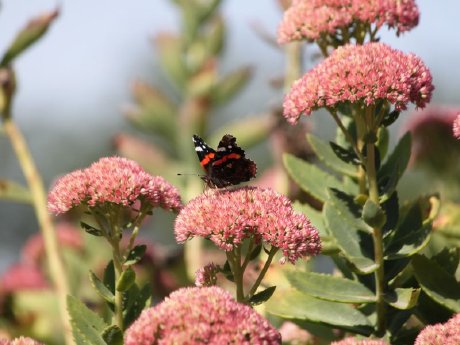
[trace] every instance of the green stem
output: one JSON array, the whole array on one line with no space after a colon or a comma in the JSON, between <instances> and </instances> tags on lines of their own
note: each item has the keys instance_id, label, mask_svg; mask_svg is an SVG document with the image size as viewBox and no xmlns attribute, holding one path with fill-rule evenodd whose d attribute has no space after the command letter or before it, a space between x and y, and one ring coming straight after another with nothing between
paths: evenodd
<instances>
[{"instance_id":1,"label":"green stem","mask_svg":"<svg viewBox=\"0 0 460 345\"><path fill-rule=\"evenodd\" d=\"M286 59L287 59L285 75L284 84L284 89L287 93L289 91L294 81L298 79L301 75L302 71L302 46L300 42L294 42L287 45L285 49Z\"/></svg>"},{"instance_id":2,"label":"green stem","mask_svg":"<svg viewBox=\"0 0 460 345\"><path fill-rule=\"evenodd\" d=\"M241 247L239 246L232 251L226 252L228 261L233 274L236 287L236 300L241 303L245 303L244 293L243 278L244 271L242 270L241 263Z\"/></svg>"},{"instance_id":3,"label":"green stem","mask_svg":"<svg viewBox=\"0 0 460 345\"><path fill-rule=\"evenodd\" d=\"M53 284L56 290L61 318L63 323L65 342L69 345L74 343L71 331L70 319L66 309L66 299L69 294L69 288L62 260L59 254L58 244L54 227L47 209L47 200L46 193L43 182L39 174L22 133L11 119L11 116L4 119L3 128L12 145L26 180L33 199L33 204L36 215L44 241L48 267Z\"/></svg>"},{"instance_id":4,"label":"green stem","mask_svg":"<svg viewBox=\"0 0 460 345\"><path fill-rule=\"evenodd\" d=\"M381 229L377 226L373 230L374 258L377 268L375 272L376 306L377 319L376 323L376 335L383 336L386 329L386 308L384 298L384 291L385 287L384 274L383 243L383 238ZM376 128L374 116L374 107L369 107L366 111L366 119L367 131L365 140L366 144L366 151L367 155L366 160L366 170L368 182L370 200L379 206L379 196L377 178L375 155L376 147L373 139Z\"/></svg>"},{"instance_id":5,"label":"green stem","mask_svg":"<svg viewBox=\"0 0 460 345\"><path fill-rule=\"evenodd\" d=\"M259 275L246 298L246 301L248 301L253 297L256 292L266 273L272 261L275 254L277 253L278 249L277 247L271 247L267 260L264 265L264 266L259 274Z\"/></svg>"},{"instance_id":6,"label":"green stem","mask_svg":"<svg viewBox=\"0 0 460 345\"><path fill-rule=\"evenodd\" d=\"M111 241L113 258L115 271L115 287L119 279L123 272L123 258L120 251L120 243L119 239L114 241ZM115 288L115 322L118 327L123 331L123 310L122 306L123 298L123 293Z\"/></svg>"},{"instance_id":7,"label":"green stem","mask_svg":"<svg viewBox=\"0 0 460 345\"><path fill-rule=\"evenodd\" d=\"M147 214L148 213L144 212L141 210L133 225L134 226L130 237L129 244L127 251L129 253L132 249L134 245L134 242L137 236L141 225L143 221Z\"/></svg>"},{"instance_id":8,"label":"green stem","mask_svg":"<svg viewBox=\"0 0 460 345\"><path fill-rule=\"evenodd\" d=\"M251 238L248 247L247 253L245 257L245 259L241 267L242 267L242 271L244 272L248 264L249 264L251 255L254 248L254 244L255 244L254 238Z\"/></svg>"}]
</instances>

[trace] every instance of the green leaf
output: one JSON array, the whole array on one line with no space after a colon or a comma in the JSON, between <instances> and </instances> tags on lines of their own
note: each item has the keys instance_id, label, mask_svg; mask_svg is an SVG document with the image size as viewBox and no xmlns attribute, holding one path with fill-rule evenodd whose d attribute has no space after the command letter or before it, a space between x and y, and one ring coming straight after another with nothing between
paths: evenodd
<instances>
[{"instance_id":1,"label":"green leaf","mask_svg":"<svg viewBox=\"0 0 460 345\"><path fill-rule=\"evenodd\" d=\"M129 290L124 293L124 299L125 303L124 308L124 327L128 328L131 323L135 321L143 310L150 305L151 293L151 287L148 283L141 289L138 288L137 284L133 284Z\"/></svg>"},{"instance_id":2,"label":"green leaf","mask_svg":"<svg viewBox=\"0 0 460 345\"><path fill-rule=\"evenodd\" d=\"M302 292L317 298L335 302L352 303L366 303L375 302L376 298L373 292L359 282L344 278L330 275L311 272L291 271L287 271L286 276L293 287Z\"/></svg>"},{"instance_id":3,"label":"green leaf","mask_svg":"<svg viewBox=\"0 0 460 345\"><path fill-rule=\"evenodd\" d=\"M104 271L103 282L106 287L113 293L111 294L115 294L115 272L113 260L111 260L107 265Z\"/></svg>"},{"instance_id":4,"label":"green leaf","mask_svg":"<svg viewBox=\"0 0 460 345\"><path fill-rule=\"evenodd\" d=\"M386 222L386 217L384 211L379 207L381 206L368 199L367 199L364 205L362 213L362 218L364 222L373 228L381 229Z\"/></svg>"},{"instance_id":5,"label":"green leaf","mask_svg":"<svg viewBox=\"0 0 460 345\"><path fill-rule=\"evenodd\" d=\"M372 231L359 216L360 212L356 207L351 196L347 196L337 191L331 191L329 201L323 206L323 212L327 228L336 241L343 255L359 274L368 274L373 272L378 268L372 258L372 239L370 235Z\"/></svg>"},{"instance_id":6,"label":"green leaf","mask_svg":"<svg viewBox=\"0 0 460 345\"><path fill-rule=\"evenodd\" d=\"M360 164L360 160L352 148L346 149L339 145L333 142L330 142L330 147L337 158L338 158L342 161L350 165L354 165L355 166ZM356 168L355 170L355 176L356 174Z\"/></svg>"},{"instance_id":7,"label":"green leaf","mask_svg":"<svg viewBox=\"0 0 460 345\"><path fill-rule=\"evenodd\" d=\"M438 199L434 196L430 196L420 198L411 204L407 212L402 216L402 220L390 238L385 238L384 245L384 249L385 259L392 260L411 256L417 253L427 245L430 239L432 226L431 223L437 210ZM428 205L431 209L428 215L424 214Z\"/></svg>"},{"instance_id":8,"label":"green leaf","mask_svg":"<svg viewBox=\"0 0 460 345\"><path fill-rule=\"evenodd\" d=\"M398 118L400 114L400 111L394 110L385 115L382 120L381 125L385 127L387 127L394 123Z\"/></svg>"},{"instance_id":9,"label":"green leaf","mask_svg":"<svg viewBox=\"0 0 460 345\"><path fill-rule=\"evenodd\" d=\"M182 89L188 76L188 73L182 58L183 43L180 37L167 33L162 33L156 36L155 42L160 56L160 62L162 67L169 75L177 85L181 89Z\"/></svg>"},{"instance_id":10,"label":"green leaf","mask_svg":"<svg viewBox=\"0 0 460 345\"><path fill-rule=\"evenodd\" d=\"M314 165L298 158L290 154L283 154L283 160L284 164L289 174L302 190L310 194L320 201L325 202L328 198L328 188L333 188L342 189L341 183L333 176L323 171Z\"/></svg>"},{"instance_id":11,"label":"green leaf","mask_svg":"<svg viewBox=\"0 0 460 345\"><path fill-rule=\"evenodd\" d=\"M89 277L92 284L98 294L106 301L110 303L114 303L115 301L115 297L114 295L95 274L91 271L89 273Z\"/></svg>"},{"instance_id":12,"label":"green leaf","mask_svg":"<svg viewBox=\"0 0 460 345\"><path fill-rule=\"evenodd\" d=\"M98 237L100 237L104 235L103 231L92 226L82 221L81 220L80 225L88 234Z\"/></svg>"},{"instance_id":13,"label":"green leaf","mask_svg":"<svg viewBox=\"0 0 460 345\"><path fill-rule=\"evenodd\" d=\"M454 312L460 312L460 282L456 281L454 276L448 273L434 261L427 258L421 255L415 255L412 260L412 264L416 278L425 293L431 298L439 304L449 309Z\"/></svg>"},{"instance_id":14,"label":"green leaf","mask_svg":"<svg viewBox=\"0 0 460 345\"><path fill-rule=\"evenodd\" d=\"M72 296L67 296L67 306L69 314L71 318L71 322L73 334L78 344L107 345L102 336L104 329L109 326L95 313L88 308L76 298Z\"/></svg>"},{"instance_id":15,"label":"green leaf","mask_svg":"<svg viewBox=\"0 0 460 345\"><path fill-rule=\"evenodd\" d=\"M0 67L4 67L11 63L14 59L30 46L42 37L46 32L51 24L57 17L59 13L58 9L44 13L30 20L27 24L17 35L12 43L7 50L2 59L0 63Z\"/></svg>"},{"instance_id":16,"label":"green leaf","mask_svg":"<svg viewBox=\"0 0 460 345\"><path fill-rule=\"evenodd\" d=\"M25 187L13 181L8 180L0 179L0 199L5 199L11 201L23 203L32 203L32 196L29 190Z\"/></svg>"},{"instance_id":17,"label":"green leaf","mask_svg":"<svg viewBox=\"0 0 460 345\"><path fill-rule=\"evenodd\" d=\"M377 138L376 147L378 148L380 156L380 159L383 160L387 154L389 142L389 132L386 128L380 127L377 132Z\"/></svg>"},{"instance_id":18,"label":"green leaf","mask_svg":"<svg viewBox=\"0 0 460 345\"><path fill-rule=\"evenodd\" d=\"M387 292L384 296L384 300L396 309L405 310L413 308L417 303L419 295L421 290L413 288L398 288L393 291Z\"/></svg>"},{"instance_id":19,"label":"green leaf","mask_svg":"<svg viewBox=\"0 0 460 345\"><path fill-rule=\"evenodd\" d=\"M204 38L205 40L206 51L213 55L217 55L221 53L224 44L225 38L225 24L223 18L220 16L215 16L209 24L209 28L207 36Z\"/></svg>"},{"instance_id":20,"label":"green leaf","mask_svg":"<svg viewBox=\"0 0 460 345\"><path fill-rule=\"evenodd\" d=\"M227 259L224 265L222 270L222 274L226 277L226 279L232 282L234 282L234 277L229 264L228 260Z\"/></svg>"},{"instance_id":21,"label":"green leaf","mask_svg":"<svg viewBox=\"0 0 460 345\"><path fill-rule=\"evenodd\" d=\"M392 153L385 162L378 172L379 185L381 188L382 199L385 199L391 196L396 187L398 182L406 168L409 162L411 151L411 137L410 133L406 133L398 143Z\"/></svg>"},{"instance_id":22,"label":"green leaf","mask_svg":"<svg viewBox=\"0 0 460 345\"><path fill-rule=\"evenodd\" d=\"M219 128L210 135L209 140L210 143L218 143L225 134L234 133L238 135L238 145L248 149L259 144L265 140L273 127L273 116L270 114L257 114L259 115L242 118L237 121L230 123L226 123L225 126ZM251 127L251 132L246 130Z\"/></svg>"},{"instance_id":23,"label":"green leaf","mask_svg":"<svg viewBox=\"0 0 460 345\"><path fill-rule=\"evenodd\" d=\"M335 327L353 331L360 334L369 335L372 331L372 327L370 322L365 315L351 305L341 303L337 303L318 299L295 290L283 290L279 299L276 295L265 304L266 310L270 313L284 318L305 320L313 322L324 323Z\"/></svg>"},{"instance_id":24,"label":"green leaf","mask_svg":"<svg viewBox=\"0 0 460 345\"><path fill-rule=\"evenodd\" d=\"M135 282L136 275L134 270L130 267L129 267L124 271L123 271L116 284L116 290L121 292L126 291L132 286Z\"/></svg>"},{"instance_id":25,"label":"green leaf","mask_svg":"<svg viewBox=\"0 0 460 345\"><path fill-rule=\"evenodd\" d=\"M130 251L128 255L124 264L128 266L133 265L140 261L144 255L147 248L147 246L145 245L137 245Z\"/></svg>"},{"instance_id":26,"label":"green leaf","mask_svg":"<svg viewBox=\"0 0 460 345\"><path fill-rule=\"evenodd\" d=\"M102 336L106 343L106 344L111 345L123 345L123 333L121 329L117 326L113 325L108 327L103 331Z\"/></svg>"},{"instance_id":27,"label":"green leaf","mask_svg":"<svg viewBox=\"0 0 460 345\"><path fill-rule=\"evenodd\" d=\"M211 95L211 101L216 105L220 105L227 102L241 90L248 82L252 74L252 71L250 67L242 67L237 70L232 72L224 77L216 84L212 90Z\"/></svg>"},{"instance_id":28,"label":"green leaf","mask_svg":"<svg viewBox=\"0 0 460 345\"><path fill-rule=\"evenodd\" d=\"M272 286L252 296L249 301L251 306L254 306L259 305L269 300L270 298L273 294L276 289L276 286Z\"/></svg>"},{"instance_id":29,"label":"green leaf","mask_svg":"<svg viewBox=\"0 0 460 345\"><path fill-rule=\"evenodd\" d=\"M357 173L356 167L350 164L345 163L343 160L338 158L332 147L318 137L311 134L307 134L307 139L314 151L317 156L324 164L337 172L353 177L356 177Z\"/></svg>"},{"instance_id":30,"label":"green leaf","mask_svg":"<svg viewBox=\"0 0 460 345\"><path fill-rule=\"evenodd\" d=\"M133 95L137 103L136 107L127 109L125 113L128 119L137 127L146 132L159 135L170 143L174 143L177 132L175 131L176 125L176 119L178 111L177 107L159 89L142 82L137 81L132 88Z\"/></svg>"},{"instance_id":31,"label":"green leaf","mask_svg":"<svg viewBox=\"0 0 460 345\"><path fill-rule=\"evenodd\" d=\"M253 248L253 249L249 255L249 260L253 260L257 258L260 254L262 249L262 244L260 244Z\"/></svg>"}]
</instances>

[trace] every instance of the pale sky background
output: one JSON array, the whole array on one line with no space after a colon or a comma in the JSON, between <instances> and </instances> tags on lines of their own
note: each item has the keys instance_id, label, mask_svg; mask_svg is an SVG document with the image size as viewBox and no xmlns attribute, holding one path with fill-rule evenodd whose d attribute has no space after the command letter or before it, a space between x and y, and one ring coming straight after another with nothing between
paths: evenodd
<instances>
[{"instance_id":1,"label":"pale sky background","mask_svg":"<svg viewBox=\"0 0 460 345\"><path fill-rule=\"evenodd\" d=\"M0 52L4 51L18 30L23 27L30 17L60 5L61 15L43 39L17 60L15 65L19 87L14 107L14 114L29 142L34 156L47 184L58 175L86 166L98 158L112 153L111 140L114 134L129 128L120 111L130 100L129 83L138 78L159 84L166 80L159 70L151 39L158 31L176 31L179 20L178 13L168 0L72 0L58 1L44 0L3 0L0 12ZM247 63L255 68L255 77L239 98L220 111L228 117L260 112L280 101L281 95L267 86L267 81L281 74L284 67L283 54L261 41L251 28L253 22L275 34L281 15L275 0L225 0L222 8L229 30L229 34L222 71L230 71ZM419 55L431 69L436 87L432 103L460 104L460 44L458 22L460 2L455 0L436 1L419 0L421 19L418 27L398 38L391 32L382 34L382 40L396 48ZM21 244L28 235L37 230L31 207L0 201L0 272L17 257ZM0 137L0 176L22 180L18 166L7 141ZM310 119L319 133L330 133L329 121L317 116Z\"/></svg>"}]
</instances>

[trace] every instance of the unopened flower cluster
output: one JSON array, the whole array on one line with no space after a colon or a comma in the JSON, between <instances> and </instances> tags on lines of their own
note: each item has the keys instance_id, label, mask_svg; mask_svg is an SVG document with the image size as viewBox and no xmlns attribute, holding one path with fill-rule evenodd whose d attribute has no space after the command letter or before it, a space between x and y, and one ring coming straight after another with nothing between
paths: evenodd
<instances>
[{"instance_id":1,"label":"unopened flower cluster","mask_svg":"<svg viewBox=\"0 0 460 345\"><path fill-rule=\"evenodd\" d=\"M422 109L430 100L433 89L431 73L425 64L415 54L406 54L381 43L369 43L361 46L349 45L338 48L326 59L294 83L290 91L286 96L284 102L284 115L290 123L295 123L302 114L309 115L313 110L323 107L335 107L343 103L361 103L367 106L375 104L380 100L386 100L393 104L396 110L405 110L409 101Z\"/></svg>"},{"instance_id":2,"label":"unopened flower cluster","mask_svg":"<svg viewBox=\"0 0 460 345\"><path fill-rule=\"evenodd\" d=\"M43 344L38 342L33 339L26 337L20 337L12 340L0 339L0 345L43 345Z\"/></svg>"},{"instance_id":3,"label":"unopened flower cluster","mask_svg":"<svg viewBox=\"0 0 460 345\"><path fill-rule=\"evenodd\" d=\"M417 337L414 345L456 345L460 344L460 313L455 315L444 324L438 324L426 326L420 333Z\"/></svg>"},{"instance_id":4,"label":"unopened flower cluster","mask_svg":"<svg viewBox=\"0 0 460 345\"><path fill-rule=\"evenodd\" d=\"M354 24L361 23L369 25L374 25L377 29L386 24L390 28L396 28L398 35L403 32L408 31L418 24L419 16L419 12L414 0L293 0L291 7L286 11L278 30L278 39L279 43L285 43L296 40L306 40L313 41L323 35L329 34L334 36L344 28L350 27Z\"/></svg>"},{"instance_id":5,"label":"unopened flower cluster","mask_svg":"<svg viewBox=\"0 0 460 345\"><path fill-rule=\"evenodd\" d=\"M454 136L458 139L460 139L460 112L458 112L454 120L453 125L453 132Z\"/></svg>"},{"instance_id":6,"label":"unopened flower cluster","mask_svg":"<svg viewBox=\"0 0 460 345\"><path fill-rule=\"evenodd\" d=\"M183 288L174 292L161 303L154 307L144 310L139 318L130 326L125 335L125 345L180 344L196 345L201 344L281 344L281 337L278 331L265 319L250 307L236 302L228 292L218 287L208 287L196 288Z\"/></svg>"},{"instance_id":7,"label":"unopened flower cluster","mask_svg":"<svg viewBox=\"0 0 460 345\"><path fill-rule=\"evenodd\" d=\"M56 182L48 197L48 207L50 211L57 214L66 212L75 206L84 204L91 208L110 203L122 206L131 206L138 201L145 203L153 207L161 207L166 209L177 210L181 207L180 197L177 189L167 182L164 178L157 176L152 176L143 170L141 166L135 162L121 157L108 157L101 159L86 169L75 171L64 176Z\"/></svg>"},{"instance_id":8,"label":"unopened flower cluster","mask_svg":"<svg viewBox=\"0 0 460 345\"><path fill-rule=\"evenodd\" d=\"M220 271L220 267L217 265L213 263L209 263L195 272L195 286L199 287L208 286L212 286L216 285L217 281L217 275Z\"/></svg>"},{"instance_id":9,"label":"unopened flower cluster","mask_svg":"<svg viewBox=\"0 0 460 345\"><path fill-rule=\"evenodd\" d=\"M191 201L183 208L176 219L175 226L175 236L177 241L181 243L195 236L207 238L214 242L217 246L226 251L230 251L248 238L253 238L258 243L262 241L282 250L285 259L293 263L299 258L309 255L318 255L321 249L320 239L317 230L311 224L306 216L293 210L290 200L286 197L277 193L270 189L264 189L253 187L244 187L230 190L211 190L202 194Z\"/></svg>"}]
</instances>

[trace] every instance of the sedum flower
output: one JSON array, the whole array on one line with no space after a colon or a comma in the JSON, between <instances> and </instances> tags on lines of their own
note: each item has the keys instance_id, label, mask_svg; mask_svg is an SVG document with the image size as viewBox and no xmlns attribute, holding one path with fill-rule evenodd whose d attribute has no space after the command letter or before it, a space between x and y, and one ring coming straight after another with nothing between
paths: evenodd
<instances>
[{"instance_id":1,"label":"sedum flower","mask_svg":"<svg viewBox=\"0 0 460 345\"><path fill-rule=\"evenodd\" d=\"M3 293L12 293L23 290L40 290L49 288L49 285L44 275L41 271L37 266L23 263L16 263L8 268L3 274L0 278L0 283L1 289Z\"/></svg>"},{"instance_id":2,"label":"sedum flower","mask_svg":"<svg viewBox=\"0 0 460 345\"><path fill-rule=\"evenodd\" d=\"M453 123L453 132L454 136L458 139L460 139L460 112L457 112L455 119Z\"/></svg>"},{"instance_id":3,"label":"sedum flower","mask_svg":"<svg viewBox=\"0 0 460 345\"><path fill-rule=\"evenodd\" d=\"M21 335L21 337L13 339L14 340L0 339L0 345L41 345L43 344L36 341L33 339L26 337L22 337Z\"/></svg>"},{"instance_id":4,"label":"sedum flower","mask_svg":"<svg viewBox=\"0 0 460 345\"><path fill-rule=\"evenodd\" d=\"M285 321L281 326L279 330L284 344L285 343L292 345L315 345L315 337L307 331L308 330L303 329L293 322L289 321Z\"/></svg>"},{"instance_id":5,"label":"sedum flower","mask_svg":"<svg viewBox=\"0 0 460 345\"><path fill-rule=\"evenodd\" d=\"M332 344L330 345L389 345L388 343L382 340L378 339L365 339L350 337L349 337L339 341L330 343Z\"/></svg>"},{"instance_id":6,"label":"sedum flower","mask_svg":"<svg viewBox=\"0 0 460 345\"><path fill-rule=\"evenodd\" d=\"M290 200L286 197L271 190L254 187L241 187L243 188L209 190L189 202L181 211L175 221L175 237L180 244L195 236L207 238L214 242L217 246L226 251L231 251L235 247L239 245L247 238L254 238L257 244L262 241L282 250L283 256L293 264L298 258L310 255L316 255L320 253L321 247L320 239L317 230L311 224L306 216L293 210Z\"/></svg>"},{"instance_id":7,"label":"sedum flower","mask_svg":"<svg viewBox=\"0 0 460 345\"><path fill-rule=\"evenodd\" d=\"M161 303L154 307L144 310L141 315L128 329L125 334L125 345L182 344L186 345L205 344L281 344L281 338L279 332L265 319L249 306L237 303L227 291L217 287L206 287L196 288L183 288L174 292Z\"/></svg>"},{"instance_id":8,"label":"sedum flower","mask_svg":"<svg viewBox=\"0 0 460 345\"><path fill-rule=\"evenodd\" d=\"M219 266L214 264L215 263L209 263L195 272L195 286L199 287L208 286L212 286L216 285L217 281L217 275L220 271L220 267Z\"/></svg>"},{"instance_id":9,"label":"sedum flower","mask_svg":"<svg viewBox=\"0 0 460 345\"><path fill-rule=\"evenodd\" d=\"M102 159L83 170L78 170L64 176L57 181L48 196L48 207L50 211L56 214L64 213L76 206L83 204L91 208L102 207L107 204L112 204L129 207L133 206L136 202L140 202L141 206L156 207L161 207L166 209L177 210L182 206L178 190L161 177L157 176L152 176L143 170L140 165L133 161L119 157L108 157Z\"/></svg>"},{"instance_id":10,"label":"sedum flower","mask_svg":"<svg viewBox=\"0 0 460 345\"><path fill-rule=\"evenodd\" d=\"M415 54L407 54L394 49L383 43L369 43L361 46L349 45L338 48L326 59L295 82L283 101L284 115L290 123L295 123L303 113L307 115L314 110L324 107L334 108L343 103L361 103L366 106L375 104L381 100L386 100L393 104L397 110L405 110L409 101L422 108L429 102L433 89L431 73L425 64Z\"/></svg>"},{"instance_id":11,"label":"sedum flower","mask_svg":"<svg viewBox=\"0 0 460 345\"><path fill-rule=\"evenodd\" d=\"M460 312L451 318L446 323L442 324L429 325L424 328L419 334L416 339L414 345L456 345L460 344Z\"/></svg>"},{"instance_id":12,"label":"sedum flower","mask_svg":"<svg viewBox=\"0 0 460 345\"><path fill-rule=\"evenodd\" d=\"M390 28L396 28L398 35L403 32L408 31L418 24L419 16L419 12L414 0L294 0L291 6L285 13L282 21L278 29L278 42L282 44L298 40L304 40L313 41L325 35L330 35L334 37L343 36L343 29L354 29L357 25L372 26L377 30L385 24Z\"/></svg>"},{"instance_id":13,"label":"sedum flower","mask_svg":"<svg viewBox=\"0 0 460 345\"><path fill-rule=\"evenodd\" d=\"M81 232L76 227L69 223L61 223L56 226L56 234L58 242L61 246L61 247L70 248L76 251L83 250L84 242ZM32 265L39 265L40 261L45 255L45 248L42 233L36 233L29 238L21 250L21 258L23 262Z\"/></svg>"}]
</instances>

